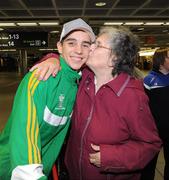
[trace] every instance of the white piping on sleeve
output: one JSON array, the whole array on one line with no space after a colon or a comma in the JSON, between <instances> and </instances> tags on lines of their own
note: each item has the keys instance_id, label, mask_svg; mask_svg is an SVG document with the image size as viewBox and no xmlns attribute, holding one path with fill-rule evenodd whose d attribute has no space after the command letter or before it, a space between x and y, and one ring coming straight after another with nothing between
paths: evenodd
<instances>
[{"instance_id":1,"label":"white piping on sleeve","mask_svg":"<svg viewBox=\"0 0 169 180\"><path fill-rule=\"evenodd\" d=\"M61 117L63 116L58 116L52 113L46 105L44 112L44 121L45 121L51 125L55 126L64 125L66 123L67 119L67 117L65 116Z\"/></svg>"},{"instance_id":2,"label":"white piping on sleeve","mask_svg":"<svg viewBox=\"0 0 169 180\"><path fill-rule=\"evenodd\" d=\"M27 165L17 166L12 172L11 180L37 180L41 177L44 176L43 171L42 173L43 167L43 165L41 164L30 164L32 165Z\"/></svg>"}]
</instances>

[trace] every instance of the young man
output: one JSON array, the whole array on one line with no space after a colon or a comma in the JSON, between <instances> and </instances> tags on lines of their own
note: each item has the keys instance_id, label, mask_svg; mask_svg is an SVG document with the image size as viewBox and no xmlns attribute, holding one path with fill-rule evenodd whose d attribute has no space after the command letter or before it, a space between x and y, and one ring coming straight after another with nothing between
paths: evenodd
<instances>
[{"instance_id":1,"label":"young man","mask_svg":"<svg viewBox=\"0 0 169 180\"><path fill-rule=\"evenodd\" d=\"M61 70L58 74L57 78L50 78L44 82L37 80L35 76L35 72L27 74L22 81L17 91L14 102L12 112L6 126L0 135L0 179L7 180L11 179L14 180L19 179L30 180L41 179L46 180L59 153L69 126L70 120L69 118L71 114L75 99L77 88L76 80L79 79L79 75L77 71L87 60L91 43L95 40L95 36L90 26L81 19L77 19L64 24L60 39L57 45L60 54Z\"/></svg>"}]
</instances>

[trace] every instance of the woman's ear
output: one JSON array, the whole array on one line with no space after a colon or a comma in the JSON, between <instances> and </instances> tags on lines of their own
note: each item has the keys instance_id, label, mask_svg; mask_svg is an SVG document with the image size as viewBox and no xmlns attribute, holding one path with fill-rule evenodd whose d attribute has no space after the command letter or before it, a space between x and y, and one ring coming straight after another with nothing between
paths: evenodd
<instances>
[{"instance_id":1,"label":"woman's ear","mask_svg":"<svg viewBox=\"0 0 169 180\"><path fill-rule=\"evenodd\" d=\"M110 58L111 62L110 61L112 67L113 65L114 67L116 60L117 62L117 56L114 54L112 54Z\"/></svg>"},{"instance_id":2,"label":"woman's ear","mask_svg":"<svg viewBox=\"0 0 169 180\"><path fill-rule=\"evenodd\" d=\"M57 42L57 46L59 54L62 54L62 44L59 40L59 42Z\"/></svg>"},{"instance_id":3,"label":"woman's ear","mask_svg":"<svg viewBox=\"0 0 169 180\"><path fill-rule=\"evenodd\" d=\"M116 55L112 53L112 60L115 61L117 60L117 56Z\"/></svg>"}]
</instances>

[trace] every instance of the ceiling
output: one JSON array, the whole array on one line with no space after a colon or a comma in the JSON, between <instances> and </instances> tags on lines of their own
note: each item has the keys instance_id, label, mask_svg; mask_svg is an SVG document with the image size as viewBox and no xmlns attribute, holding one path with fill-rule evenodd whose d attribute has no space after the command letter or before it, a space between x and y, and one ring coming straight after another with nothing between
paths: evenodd
<instances>
[{"instance_id":1,"label":"ceiling","mask_svg":"<svg viewBox=\"0 0 169 180\"><path fill-rule=\"evenodd\" d=\"M59 32L63 24L63 23L74 18L80 17L87 21L93 28L96 34L99 32L99 28L104 25L102 24L105 22L111 21L115 22L119 21L124 22L129 21L140 22L168 22L168 25L155 25L151 26L141 25L137 25L128 26L133 32L139 36L142 47L169 46L169 0L0 0L0 22L25 22L40 21L44 20L49 21L58 21L60 25L52 27L17 27L3 27L5 31L45 31L49 32L53 30L58 30ZM54 46L59 34L50 34L50 42L49 46ZM100 7L96 7L95 3L104 1L107 5Z\"/></svg>"}]
</instances>

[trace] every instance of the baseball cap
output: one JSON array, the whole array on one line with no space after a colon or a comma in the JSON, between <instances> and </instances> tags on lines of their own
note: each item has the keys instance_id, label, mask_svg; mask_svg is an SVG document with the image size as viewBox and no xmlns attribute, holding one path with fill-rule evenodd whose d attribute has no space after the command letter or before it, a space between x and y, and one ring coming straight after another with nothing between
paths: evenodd
<instances>
[{"instance_id":1,"label":"baseball cap","mask_svg":"<svg viewBox=\"0 0 169 180\"><path fill-rule=\"evenodd\" d=\"M77 30L82 30L88 33L89 33L89 35L91 39L92 42L96 41L95 40L95 35L91 27L84 21L80 18L73 20L68 22L63 25L63 28L60 36L60 40L61 42L63 38L72 31Z\"/></svg>"}]
</instances>

